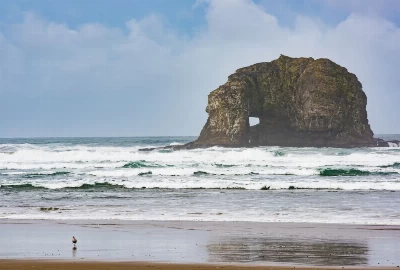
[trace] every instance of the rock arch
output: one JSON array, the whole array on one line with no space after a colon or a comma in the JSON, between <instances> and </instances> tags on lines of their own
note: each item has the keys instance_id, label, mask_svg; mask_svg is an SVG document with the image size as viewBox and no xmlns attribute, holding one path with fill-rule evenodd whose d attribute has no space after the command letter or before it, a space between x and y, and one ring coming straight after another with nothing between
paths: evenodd
<instances>
[{"instance_id":1,"label":"rock arch","mask_svg":"<svg viewBox=\"0 0 400 270\"><path fill-rule=\"evenodd\" d=\"M215 145L237 147L261 145L335 147L353 147L374 145L373 133L368 122L366 109L367 99L361 85L356 76L328 59L298 58L292 58L281 55L278 59L271 62L257 64L240 69L228 77L228 81L209 94L206 111L210 115L198 139L189 146L194 147L206 147ZM249 127L249 117L256 117L260 118L260 124Z\"/></svg>"}]
</instances>

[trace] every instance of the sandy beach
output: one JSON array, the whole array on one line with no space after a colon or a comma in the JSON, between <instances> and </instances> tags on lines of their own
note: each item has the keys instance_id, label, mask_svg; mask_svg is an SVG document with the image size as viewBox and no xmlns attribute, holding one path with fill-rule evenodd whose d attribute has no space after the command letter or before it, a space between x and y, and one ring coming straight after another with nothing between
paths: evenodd
<instances>
[{"instance_id":1,"label":"sandy beach","mask_svg":"<svg viewBox=\"0 0 400 270\"><path fill-rule=\"evenodd\" d=\"M85 269L105 269L109 270L116 269L120 270L129 269L143 269L166 270L176 269L180 270L197 269L201 270L222 269L230 270L251 269L259 269L282 270L295 269L306 270L317 269L322 270L345 269L367 269L371 270L386 269L397 269L399 268L381 267L380 268L366 267L301 267L261 266L226 265L216 265L194 264L181 264L159 263L144 263L146 262L138 263L114 262L72 262L56 261L58 262L50 261L0 261L0 269L10 269L33 268L45 270L55 269L66 270L72 269L76 270Z\"/></svg>"},{"instance_id":2,"label":"sandy beach","mask_svg":"<svg viewBox=\"0 0 400 270\"><path fill-rule=\"evenodd\" d=\"M0 260L1 269L15 269L31 265L43 269L101 269L140 269L150 267L158 269L214 269L219 266L228 269L239 269L247 267L259 267L320 268L324 269L348 267L355 268L397 268L400 264L400 226L377 226L326 224L232 222L143 221L82 221L51 221L1 220L0 225L0 238L8 240L0 248ZM77 249L73 249L71 241L72 235L78 239ZM77 263L82 268L77 268Z\"/></svg>"}]
</instances>

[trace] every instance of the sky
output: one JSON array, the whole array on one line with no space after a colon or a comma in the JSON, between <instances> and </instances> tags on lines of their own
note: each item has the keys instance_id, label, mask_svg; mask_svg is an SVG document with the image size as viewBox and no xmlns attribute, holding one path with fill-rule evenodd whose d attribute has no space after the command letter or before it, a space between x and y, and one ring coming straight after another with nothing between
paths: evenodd
<instances>
[{"instance_id":1,"label":"sky","mask_svg":"<svg viewBox=\"0 0 400 270\"><path fill-rule=\"evenodd\" d=\"M0 5L0 137L59 137L82 136L161 136L198 135L207 119L207 94L226 82L228 76L238 68L260 62L272 61L282 54L292 57L328 58L345 67L358 77L368 98L367 112L374 134L400 134L400 126L398 122L400 93L400 1L393 0L147 0L1 0Z\"/></svg>"}]
</instances>

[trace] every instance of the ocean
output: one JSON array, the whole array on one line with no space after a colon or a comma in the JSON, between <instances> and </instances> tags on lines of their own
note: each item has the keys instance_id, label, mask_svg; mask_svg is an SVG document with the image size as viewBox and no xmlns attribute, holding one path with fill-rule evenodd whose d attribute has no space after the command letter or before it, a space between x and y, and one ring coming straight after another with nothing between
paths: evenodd
<instances>
[{"instance_id":1,"label":"ocean","mask_svg":"<svg viewBox=\"0 0 400 270\"><path fill-rule=\"evenodd\" d=\"M325 148L289 148L285 147L227 148L214 147L209 149L179 150L160 149L148 152L139 151L140 148L157 147L182 144L193 141L196 137L134 137L130 138L64 138L0 139L0 219L99 220L166 220L211 221L289 222L400 225L400 147L347 149ZM400 139L400 135L377 135L385 139Z\"/></svg>"}]
</instances>

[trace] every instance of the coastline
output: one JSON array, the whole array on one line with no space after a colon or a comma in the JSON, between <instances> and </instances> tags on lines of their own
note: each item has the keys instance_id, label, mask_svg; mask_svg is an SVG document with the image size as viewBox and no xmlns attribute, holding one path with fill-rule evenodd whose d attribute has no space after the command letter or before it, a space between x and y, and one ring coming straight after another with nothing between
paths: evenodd
<instances>
[{"instance_id":1,"label":"coastline","mask_svg":"<svg viewBox=\"0 0 400 270\"><path fill-rule=\"evenodd\" d=\"M140 269L147 267L160 267L154 269L191 269L195 266L200 269L214 269L215 265L229 269L240 269L244 267L274 267L271 269L286 269L295 267L299 269L332 269L346 267L364 269L397 268L400 264L400 226L393 226L298 223L217 222L162 221L71 220L0 220L0 239L7 239L7 243L0 246L0 264L5 270L30 265L50 269L56 265L60 269L70 269L78 263L94 269L101 267ZM77 250L74 250L70 239L74 235L78 240Z\"/></svg>"},{"instance_id":2,"label":"coastline","mask_svg":"<svg viewBox=\"0 0 400 270\"><path fill-rule=\"evenodd\" d=\"M230 270L253 269L287 270L291 269L308 270L324 270L347 269L362 269L377 270L388 269L386 270L395 269L399 269L396 267L313 267L306 267L302 266L298 267L286 266L250 266L246 265L208 264L184 264L162 263L140 262L88 262L54 261L23 260L0 260L0 269L38 268L44 270L50 269L71 270L102 269L106 270L115 269L123 270L128 269L142 269L165 270L175 269L180 270L197 269L201 270L222 269Z\"/></svg>"}]
</instances>

